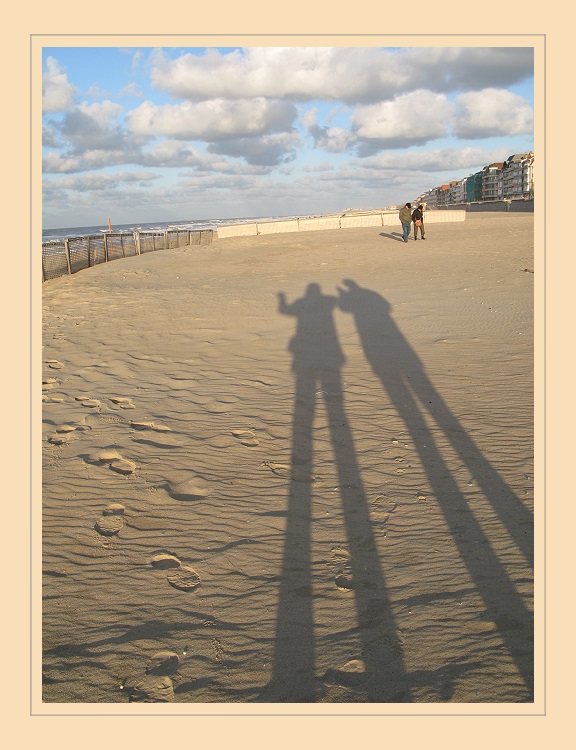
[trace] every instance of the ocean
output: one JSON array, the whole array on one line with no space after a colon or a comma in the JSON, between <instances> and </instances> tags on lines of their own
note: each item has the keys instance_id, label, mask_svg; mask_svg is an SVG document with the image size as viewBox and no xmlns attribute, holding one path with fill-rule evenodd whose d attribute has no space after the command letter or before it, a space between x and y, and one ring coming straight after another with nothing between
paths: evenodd
<instances>
[{"instance_id":1,"label":"ocean","mask_svg":"<svg viewBox=\"0 0 576 750\"><path fill-rule=\"evenodd\" d=\"M112 225L112 233L155 232L163 232L167 230L215 230L220 226L256 222L260 222L301 218L297 216L268 216L266 217L245 217L225 219L198 219L167 222L154 222L138 224L137 223ZM43 243L57 242L66 239L100 235L108 232L107 222L100 225L47 229L42 231L42 239Z\"/></svg>"}]
</instances>

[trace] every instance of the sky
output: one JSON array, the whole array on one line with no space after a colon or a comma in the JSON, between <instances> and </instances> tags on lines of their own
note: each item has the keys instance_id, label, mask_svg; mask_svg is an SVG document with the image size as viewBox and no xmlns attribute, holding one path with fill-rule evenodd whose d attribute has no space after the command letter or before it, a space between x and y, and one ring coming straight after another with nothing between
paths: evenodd
<instances>
[{"instance_id":1,"label":"sky","mask_svg":"<svg viewBox=\"0 0 576 750\"><path fill-rule=\"evenodd\" d=\"M73 227L118 224L293 215L304 216L340 212L348 208L369 209L400 205L441 184L468 176L489 164L534 149L534 55L531 47L261 47L178 48L48 47L43 49L42 93L43 229Z\"/></svg>"}]
</instances>

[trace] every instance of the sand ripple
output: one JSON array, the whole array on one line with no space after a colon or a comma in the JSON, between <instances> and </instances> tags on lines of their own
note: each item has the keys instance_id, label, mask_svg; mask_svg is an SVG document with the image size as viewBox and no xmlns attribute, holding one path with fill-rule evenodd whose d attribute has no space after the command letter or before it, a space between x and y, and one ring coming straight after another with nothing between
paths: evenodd
<instances>
[{"instance_id":1,"label":"sand ripple","mask_svg":"<svg viewBox=\"0 0 576 750\"><path fill-rule=\"evenodd\" d=\"M439 224L428 232L426 255L409 254L371 229L316 233L313 239L280 236L221 241L220 246L123 260L44 284L43 648L44 700L48 702L519 702L530 701L532 564L532 275L531 216L482 217L483 235L475 238L472 215L465 228ZM374 295L354 312L336 307L330 313L344 358L339 383L308 383L304 364L298 392L291 343L299 321L278 313L277 292L284 291L289 304L304 296L310 282L335 299L347 278ZM309 359L320 356L327 331L315 337ZM499 221L513 221L519 233L501 236ZM124 277L118 270L132 265L151 274Z\"/></svg>"}]
</instances>

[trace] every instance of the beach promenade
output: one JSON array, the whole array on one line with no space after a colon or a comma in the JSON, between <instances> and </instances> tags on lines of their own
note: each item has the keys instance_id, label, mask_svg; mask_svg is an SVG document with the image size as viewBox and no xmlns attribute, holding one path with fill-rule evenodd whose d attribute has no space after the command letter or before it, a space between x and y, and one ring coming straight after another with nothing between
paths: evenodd
<instances>
[{"instance_id":1,"label":"beach promenade","mask_svg":"<svg viewBox=\"0 0 576 750\"><path fill-rule=\"evenodd\" d=\"M424 240L401 242L401 225L220 238L208 246L182 247L115 261L43 283L43 499L43 701L79 703L219 703L338 704L526 703L533 700L534 284L533 214L469 214L463 222L430 224Z\"/></svg>"}]
</instances>

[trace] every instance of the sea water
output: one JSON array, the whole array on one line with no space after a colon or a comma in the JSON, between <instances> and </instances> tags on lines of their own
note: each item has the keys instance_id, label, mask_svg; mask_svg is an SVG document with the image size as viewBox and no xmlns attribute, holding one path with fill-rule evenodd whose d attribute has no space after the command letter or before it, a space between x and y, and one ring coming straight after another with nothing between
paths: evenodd
<instances>
[{"instance_id":1,"label":"sea water","mask_svg":"<svg viewBox=\"0 0 576 750\"><path fill-rule=\"evenodd\" d=\"M112 233L163 232L167 230L189 230L193 231L208 230L216 230L220 226L248 223L295 219L300 217L294 216L270 216L266 217L247 217L223 219L186 220L174 222L156 222L137 224L124 224L112 225ZM109 231L107 223L102 225L48 229L42 231L42 243L57 242L66 239L100 235Z\"/></svg>"}]
</instances>

